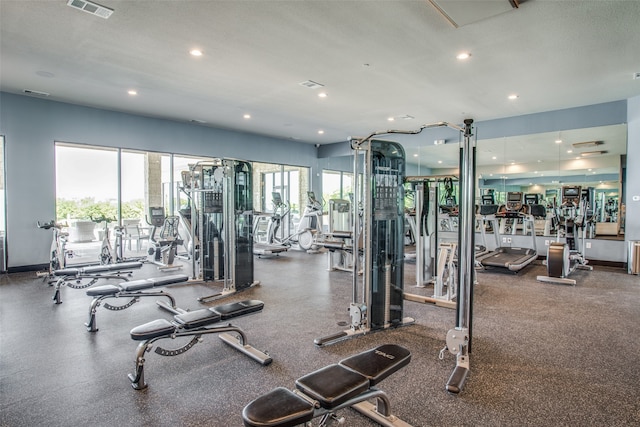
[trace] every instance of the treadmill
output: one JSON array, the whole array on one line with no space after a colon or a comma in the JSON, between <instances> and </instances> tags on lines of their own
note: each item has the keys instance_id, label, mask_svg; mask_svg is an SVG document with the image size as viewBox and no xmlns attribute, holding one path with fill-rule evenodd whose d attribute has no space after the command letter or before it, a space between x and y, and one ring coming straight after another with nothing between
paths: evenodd
<instances>
[{"instance_id":1,"label":"treadmill","mask_svg":"<svg viewBox=\"0 0 640 427\"><path fill-rule=\"evenodd\" d=\"M516 273L537 259L537 252L535 232L532 232L532 248L526 248L499 246L496 249L478 257L476 260L483 268L490 267L504 268ZM523 204L522 205L523 192L509 192L507 196L507 203L504 210L495 214L494 232L499 233L498 219L512 219L515 223L519 218L524 222L529 222L533 225L533 217L530 215L522 212ZM496 234L499 243L499 236Z\"/></svg>"}]
</instances>

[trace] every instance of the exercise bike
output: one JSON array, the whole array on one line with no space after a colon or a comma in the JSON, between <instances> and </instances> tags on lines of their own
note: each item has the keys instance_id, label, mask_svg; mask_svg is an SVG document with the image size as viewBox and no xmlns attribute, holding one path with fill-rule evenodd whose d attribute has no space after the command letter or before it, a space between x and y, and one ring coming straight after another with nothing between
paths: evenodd
<instances>
[{"instance_id":1,"label":"exercise bike","mask_svg":"<svg viewBox=\"0 0 640 427\"><path fill-rule=\"evenodd\" d=\"M584 252L587 224L594 218L587 218L587 202L581 198L581 186L563 186L562 191L562 202L561 209L564 213L561 217L554 208L557 219L558 228L557 233L557 241L550 243L547 253L547 258L545 262L547 269L547 276L537 276L537 280L543 282L576 285L576 280L568 278L575 270L579 269L591 271L594 267L587 265L588 261L585 257ZM561 230L560 226L564 221L565 243L559 242Z\"/></svg>"},{"instance_id":2,"label":"exercise bike","mask_svg":"<svg viewBox=\"0 0 640 427\"><path fill-rule=\"evenodd\" d=\"M67 259L73 257L73 251L66 248L68 233L62 231L62 228L68 225L56 223L53 219L50 222L46 223L37 222L37 227L41 229L53 231L53 236L50 248L49 259L49 272L38 272L37 276L46 279L50 278L55 270L65 268Z\"/></svg>"},{"instance_id":3,"label":"exercise bike","mask_svg":"<svg viewBox=\"0 0 640 427\"><path fill-rule=\"evenodd\" d=\"M100 264L105 265L114 263L120 263L124 261L123 250L123 241L122 237L125 231L125 227L117 225L113 227L116 238L113 248L111 247L110 236L109 223L116 221L116 218L108 218L103 215L100 217L95 218L90 215L90 219L97 224L104 222L105 224L99 258Z\"/></svg>"}]
</instances>

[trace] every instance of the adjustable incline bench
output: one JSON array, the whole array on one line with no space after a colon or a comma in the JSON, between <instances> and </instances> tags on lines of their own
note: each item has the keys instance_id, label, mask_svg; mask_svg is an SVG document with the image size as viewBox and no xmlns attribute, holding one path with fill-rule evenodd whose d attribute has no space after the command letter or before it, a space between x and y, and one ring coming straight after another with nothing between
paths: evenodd
<instances>
[{"instance_id":1,"label":"adjustable incline bench","mask_svg":"<svg viewBox=\"0 0 640 427\"><path fill-rule=\"evenodd\" d=\"M129 280L123 275L132 276L132 269L140 269L142 266L142 262L136 261L128 262L72 268L66 268L52 271L53 276L58 278L55 283L55 289L53 299L56 304L62 304L60 292L61 287L65 285L74 289L83 289L93 285L100 279L116 279ZM82 284L81 280L87 278L91 279L88 283Z\"/></svg>"},{"instance_id":2,"label":"adjustable incline bench","mask_svg":"<svg viewBox=\"0 0 640 427\"><path fill-rule=\"evenodd\" d=\"M249 345L245 334L240 328L230 324L217 326L211 326L217 323L241 316L255 313L263 310L264 302L256 300L246 300L175 315L172 322L165 319L158 319L139 326L131 330L131 339L142 342L137 346L136 357L136 373L128 375L134 389L141 390L147 387L144 376L145 353L150 351L155 341L183 337L193 337L190 341L178 349L169 350L157 346L154 352L162 356L175 356L186 352L197 343L202 341L202 335L209 334L220 334L220 338L229 345L265 366L272 362L271 357ZM232 335L226 332L234 332L237 336Z\"/></svg>"},{"instance_id":3,"label":"adjustable incline bench","mask_svg":"<svg viewBox=\"0 0 640 427\"><path fill-rule=\"evenodd\" d=\"M88 322L84 324L89 332L97 332L98 330L96 323L96 313L97 309L105 299L114 298L131 298L131 300L122 305L111 305L105 302L104 307L109 310L116 311L124 310L139 301L140 297L147 297L151 296L166 297L169 301L169 305L157 302L158 306L175 314L180 314L185 311L180 310L176 305L175 300L170 294L163 291L156 291L155 288L167 285L180 283L188 281L189 277L186 275L171 275L153 278L130 281L126 281L118 284L112 284L97 286L90 288L86 291L87 295L93 297L89 310L89 317Z\"/></svg>"},{"instance_id":4,"label":"adjustable incline bench","mask_svg":"<svg viewBox=\"0 0 640 427\"><path fill-rule=\"evenodd\" d=\"M304 376L295 381L297 390L293 391L280 387L252 401L243 410L242 415L245 427L291 427L306 423L317 417L322 417L319 425L324 426L332 420L345 421L335 415L335 411L348 407L353 408L382 426L393 426L412 427L391 414L389 397L382 391L374 387L378 383L410 362L411 356L410 351L398 345L386 344L350 357ZM376 405L371 404L368 400L376 398Z\"/></svg>"}]
</instances>

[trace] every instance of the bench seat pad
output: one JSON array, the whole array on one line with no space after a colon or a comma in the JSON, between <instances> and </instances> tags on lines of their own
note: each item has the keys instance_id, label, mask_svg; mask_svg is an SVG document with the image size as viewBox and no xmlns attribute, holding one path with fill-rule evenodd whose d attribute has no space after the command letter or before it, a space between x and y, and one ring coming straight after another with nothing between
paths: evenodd
<instances>
[{"instance_id":1,"label":"bench seat pad","mask_svg":"<svg viewBox=\"0 0 640 427\"><path fill-rule=\"evenodd\" d=\"M148 279L147 280L153 281L153 286L163 286L171 284L175 284L185 282L189 280L189 276L182 274L175 274L173 275L161 276Z\"/></svg>"},{"instance_id":2,"label":"bench seat pad","mask_svg":"<svg viewBox=\"0 0 640 427\"><path fill-rule=\"evenodd\" d=\"M177 315L174 316L175 321L181 325L185 329L192 329L219 322L221 318L220 314L214 311L210 308L206 308Z\"/></svg>"},{"instance_id":3,"label":"bench seat pad","mask_svg":"<svg viewBox=\"0 0 640 427\"><path fill-rule=\"evenodd\" d=\"M80 274L94 274L104 272L115 271L119 271L131 269L138 269L142 267L142 262L122 262L124 263L107 264L101 265L89 266L79 269Z\"/></svg>"},{"instance_id":4,"label":"bench seat pad","mask_svg":"<svg viewBox=\"0 0 640 427\"><path fill-rule=\"evenodd\" d=\"M408 364L411 359L411 354L409 350L398 345L392 344L386 344L378 347L352 356L342 360L339 364L355 371L368 378L372 387L390 375Z\"/></svg>"},{"instance_id":5,"label":"bench seat pad","mask_svg":"<svg viewBox=\"0 0 640 427\"><path fill-rule=\"evenodd\" d=\"M237 302L225 304L213 307L210 309L216 312L221 316L221 320L228 320L228 319L256 312L262 310L264 306L264 302L257 300L246 300Z\"/></svg>"},{"instance_id":6,"label":"bench seat pad","mask_svg":"<svg viewBox=\"0 0 640 427\"><path fill-rule=\"evenodd\" d=\"M97 286L87 289L86 294L92 297L97 297L107 295L114 295L123 290L121 287L116 285L100 285L102 286Z\"/></svg>"},{"instance_id":7,"label":"bench seat pad","mask_svg":"<svg viewBox=\"0 0 640 427\"><path fill-rule=\"evenodd\" d=\"M249 403L243 410L242 415L245 427L269 427L273 426L284 427L291 427L300 425L312 420L314 413L314 409L312 404L295 393L283 387L279 387Z\"/></svg>"},{"instance_id":8,"label":"bench seat pad","mask_svg":"<svg viewBox=\"0 0 640 427\"><path fill-rule=\"evenodd\" d=\"M130 332L131 338L137 341L142 341L165 335L172 333L176 330L176 325L165 319L158 319L133 328Z\"/></svg>"},{"instance_id":9,"label":"bench seat pad","mask_svg":"<svg viewBox=\"0 0 640 427\"><path fill-rule=\"evenodd\" d=\"M369 380L364 376L348 368L338 364L333 364L306 375L296 380L296 387L310 397L318 401L324 409L331 409L340 405L350 399L368 390L370 385Z\"/></svg>"}]
</instances>

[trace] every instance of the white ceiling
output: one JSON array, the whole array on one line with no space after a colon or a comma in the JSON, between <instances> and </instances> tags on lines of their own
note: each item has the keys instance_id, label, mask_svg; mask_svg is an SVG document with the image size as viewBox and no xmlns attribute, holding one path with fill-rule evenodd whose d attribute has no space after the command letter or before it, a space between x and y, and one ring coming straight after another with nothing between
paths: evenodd
<instances>
[{"instance_id":1,"label":"white ceiling","mask_svg":"<svg viewBox=\"0 0 640 427\"><path fill-rule=\"evenodd\" d=\"M100 0L99 4L115 10L108 20L69 7L66 0L0 0L0 90L22 94L25 89L49 93L47 99L186 122L196 120L212 126L319 144L345 141L347 137L387 128L415 129L424 123L444 121L460 124L465 117L480 121L620 100L640 95L640 80L632 77L639 71L640 1L569 0L557 1L528 0L513 9L507 0L438 0L438 5L459 25L456 29L429 0L362 1L190 1ZM310 79L325 86L312 90L299 84ZM472 52L470 60L458 61L455 56L462 51ZM197 59L188 53L195 47L205 54ZM388 117L412 116L389 124ZM513 102L506 97L513 92L520 96ZM131 88L139 92L135 97L126 94ZM329 95L319 99L320 89Z\"/></svg>"}]
</instances>

